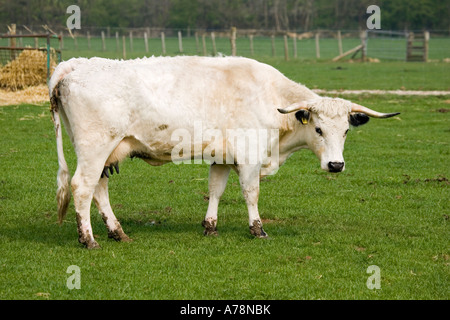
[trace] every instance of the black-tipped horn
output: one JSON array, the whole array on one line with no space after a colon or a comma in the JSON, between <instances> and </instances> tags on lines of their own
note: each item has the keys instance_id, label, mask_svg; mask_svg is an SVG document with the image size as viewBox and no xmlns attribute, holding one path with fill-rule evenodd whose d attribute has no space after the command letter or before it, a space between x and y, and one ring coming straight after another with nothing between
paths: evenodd
<instances>
[{"instance_id":1,"label":"black-tipped horn","mask_svg":"<svg viewBox=\"0 0 450 320\"><path fill-rule=\"evenodd\" d=\"M351 112L356 112L363 113L371 117L376 118L389 118L397 115L401 113L381 113L354 103L353 102Z\"/></svg>"}]
</instances>

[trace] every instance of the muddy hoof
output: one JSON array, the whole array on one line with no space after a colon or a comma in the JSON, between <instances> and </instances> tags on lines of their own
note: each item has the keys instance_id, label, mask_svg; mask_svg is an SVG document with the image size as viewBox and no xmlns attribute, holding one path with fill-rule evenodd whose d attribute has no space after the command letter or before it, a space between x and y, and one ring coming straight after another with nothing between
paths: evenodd
<instances>
[{"instance_id":1,"label":"muddy hoof","mask_svg":"<svg viewBox=\"0 0 450 320\"><path fill-rule=\"evenodd\" d=\"M90 250L95 249L101 249L100 245L95 241L91 241L87 243L85 243L83 244L87 247L86 248Z\"/></svg>"},{"instance_id":2,"label":"muddy hoof","mask_svg":"<svg viewBox=\"0 0 450 320\"><path fill-rule=\"evenodd\" d=\"M108 232L108 237L115 240L115 241L126 242L131 242L134 240L130 238L120 229L119 229L112 231Z\"/></svg>"},{"instance_id":3,"label":"muddy hoof","mask_svg":"<svg viewBox=\"0 0 450 320\"><path fill-rule=\"evenodd\" d=\"M262 224L259 220L255 220L253 223L253 225L249 227L250 229L250 233L254 236L258 238L268 238L268 237L267 233L263 230L262 225Z\"/></svg>"},{"instance_id":4,"label":"muddy hoof","mask_svg":"<svg viewBox=\"0 0 450 320\"><path fill-rule=\"evenodd\" d=\"M216 225L215 221L209 221L203 220L202 225L205 229L202 233L206 236L218 236L217 228Z\"/></svg>"},{"instance_id":5,"label":"muddy hoof","mask_svg":"<svg viewBox=\"0 0 450 320\"><path fill-rule=\"evenodd\" d=\"M102 248L100 246L92 237L88 236L79 236L78 241L79 243L83 245L88 249L98 249Z\"/></svg>"}]
</instances>

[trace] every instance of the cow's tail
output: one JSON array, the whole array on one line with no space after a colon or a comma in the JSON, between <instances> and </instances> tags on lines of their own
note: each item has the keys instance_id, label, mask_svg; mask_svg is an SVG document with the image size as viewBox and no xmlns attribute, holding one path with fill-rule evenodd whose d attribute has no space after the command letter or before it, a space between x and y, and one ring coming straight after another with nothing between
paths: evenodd
<instances>
[{"instance_id":1,"label":"cow's tail","mask_svg":"<svg viewBox=\"0 0 450 320\"><path fill-rule=\"evenodd\" d=\"M65 75L60 73L57 67L49 84L50 94L50 102L51 106L50 109L55 129L58 160L59 167L57 175L57 193L56 195L58 211L58 220L61 225L66 215L71 196L70 189L70 173L64 156L62 134L61 122L59 114L60 108L62 108L61 102L59 98L59 93L58 88L59 82L63 77Z\"/></svg>"}]
</instances>

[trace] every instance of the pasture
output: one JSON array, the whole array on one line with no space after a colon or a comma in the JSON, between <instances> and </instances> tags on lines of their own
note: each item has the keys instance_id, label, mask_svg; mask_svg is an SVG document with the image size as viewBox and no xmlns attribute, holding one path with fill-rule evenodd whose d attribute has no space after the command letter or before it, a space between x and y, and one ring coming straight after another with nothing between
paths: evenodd
<instances>
[{"instance_id":1,"label":"pasture","mask_svg":"<svg viewBox=\"0 0 450 320\"><path fill-rule=\"evenodd\" d=\"M99 56L107 58L123 59L123 38L119 36L119 41L113 36L105 38L105 49L100 36L93 36L89 39L84 35L77 35L76 40L66 35L63 39L63 58ZM251 50L249 38L245 36L239 36L236 40L237 55L258 58L284 58L284 39L280 36L274 37L273 48L270 36L254 36L253 41L253 53ZM368 38L367 57L381 59L389 57L386 61L405 60L406 52L406 38ZM163 55L162 40L158 37L148 38L148 52L146 51L144 38L135 36L132 41L126 34L125 44L126 58L128 59L146 56L156 56ZM182 52L180 52L178 38L175 36L165 37L165 50L167 55L185 54L190 55L203 55L202 37L186 36L182 37ZM450 46L450 39L447 35L439 34L432 34L429 43L429 59L436 61L449 58ZM327 61L339 55L338 42L336 38L324 37L319 40L320 61ZM317 59L315 41L314 37L297 41L297 58L303 60ZM215 37L216 54L231 55L230 39L226 37ZM342 45L343 53L362 43L360 39L352 33L342 39ZM205 38L205 47L206 55L213 55L215 49L209 32ZM288 43L288 53L290 60L294 60L294 44L293 39L289 38ZM20 45L34 47L35 43L33 38L23 38ZM46 39L38 39L38 47L46 47ZM8 46L8 39L0 39L0 45ZM52 47L59 48L58 40L52 40ZM360 59L360 53L355 57ZM347 61L349 57L342 59Z\"/></svg>"},{"instance_id":2,"label":"pasture","mask_svg":"<svg viewBox=\"0 0 450 320\"><path fill-rule=\"evenodd\" d=\"M0 299L449 299L449 178L449 97L356 95L344 97L382 112L402 112L399 117L384 120L372 119L367 125L350 130L344 153L347 171L337 174L322 172L317 159L310 151L296 152L275 175L267 178L261 183L259 210L269 239L254 239L249 233L246 207L236 174L232 173L219 207L218 237L203 237L201 224L208 205L208 165L170 165L151 167L137 159L123 161L119 175L110 177L110 202L125 231L134 241L130 243L119 243L107 238L107 231L93 204L91 213L94 232L102 250L87 251L78 243L73 200L63 226L57 224L55 195L57 164L55 136L48 105L13 105L0 108ZM281 59L262 57L289 77L308 86L326 89L398 89L449 90L449 65L444 63L407 63L399 62L368 64L333 63L298 60L287 62ZM381 288L371 290L365 285L369 275L366 271L371 264L380 267ZM70 265L79 266L81 274L81 288L70 290L66 285L69 275L66 271ZM64 131L64 148L71 175L77 166L74 151Z\"/></svg>"}]
</instances>

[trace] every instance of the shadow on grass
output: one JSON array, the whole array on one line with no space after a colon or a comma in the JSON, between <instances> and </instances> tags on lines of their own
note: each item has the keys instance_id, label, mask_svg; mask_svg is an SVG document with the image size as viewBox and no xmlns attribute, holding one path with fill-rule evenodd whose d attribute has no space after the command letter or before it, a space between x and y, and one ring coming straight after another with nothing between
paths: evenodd
<instances>
[{"instance_id":1,"label":"shadow on grass","mask_svg":"<svg viewBox=\"0 0 450 320\"><path fill-rule=\"evenodd\" d=\"M201 220L188 219L166 220L154 223L148 222L144 223L140 220L124 216L120 221L124 231L133 240L133 244L146 243L153 241L158 243L165 242L202 241L222 241L245 241L260 240L251 235L245 218L235 221L227 220L218 225L218 236L204 236ZM83 247L78 242L77 226L74 218L70 213L61 227L56 222L42 221L34 223L25 221L1 227L0 238L4 244L15 243L21 246L28 246L32 244L41 244L50 248L60 247L65 248ZM274 222L266 223L264 229L269 235L269 241L281 237L297 237L301 232L281 220L280 223ZM101 246L106 243L115 243L116 241L108 238L107 229L99 217L92 217L92 224L94 236Z\"/></svg>"},{"instance_id":2,"label":"shadow on grass","mask_svg":"<svg viewBox=\"0 0 450 320\"><path fill-rule=\"evenodd\" d=\"M75 220L68 217L61 226L55 222L37 223L33 223L25 221L18 223L5 225L0 228L0 238L3 244L14 243L24 246L28 244L40 244L50 247L68 247L81 246L78 242L77 226ZM120 221L125 233L134 240L133 243L146 242L154 240L159 241L166 239L170 241L213 239L217 237L211 236L207 237L203 235L203 228L201 224L201 220L181 221L168 220L158 223L144 223L136 219L128 218L124 218ZM219 234L217 238L221 239L223 238L246 241L254 239L250 232L246 222L242 221L236 222L229 221L221 224L218 228ZM94 217L92 224L94 236L101 246L106 241L114 243L115 241L108 238L106 226L102 222ZM264 230L272 229L270 226Z\"/></svg>"}]
</instances>

